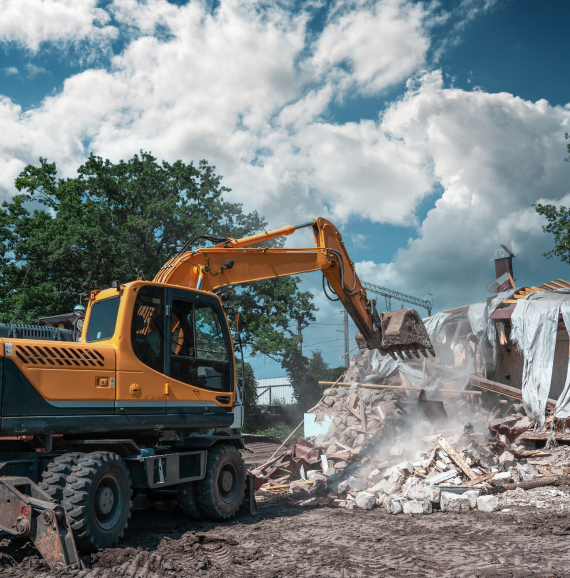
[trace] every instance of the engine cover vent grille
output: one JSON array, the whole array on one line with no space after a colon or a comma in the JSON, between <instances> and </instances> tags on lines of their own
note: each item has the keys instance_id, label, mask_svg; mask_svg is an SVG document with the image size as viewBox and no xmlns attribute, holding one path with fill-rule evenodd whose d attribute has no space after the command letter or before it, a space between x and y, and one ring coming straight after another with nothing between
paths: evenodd
<instances>
[{"instance_id":1,"label":"engine cover vent grille","mask_svg":"<svg viewBox=\"0 0 570 578\"><path fill-rule=\"evenodd\" d=\"M104 367L104 357L98 350L90 348L71 348L55 346L23 345L15 345L15 354L23 363L28 364L39 365L93 367Z\"/></svg>"}]
</instances>

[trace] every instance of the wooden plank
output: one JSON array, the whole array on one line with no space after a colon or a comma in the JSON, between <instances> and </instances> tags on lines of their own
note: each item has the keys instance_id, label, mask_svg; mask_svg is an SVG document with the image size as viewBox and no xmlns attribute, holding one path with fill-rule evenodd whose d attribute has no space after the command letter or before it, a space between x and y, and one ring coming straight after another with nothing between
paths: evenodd
<instances>
[{"instance_id":1,"label":"wooden plank","mask_svg":"<svg viewBox=\"0 0 570 578\"><path fill-rule=\"evenodd\" d=\"M348 402L348 406L353 409L355 408L356 403L358 396L357 394L352 394L354 395L351 395Z\"/></svg>"},{"instance_id":2,"label":"wooden plank","mask_svg":"<svg viewBox=\"0 0 570 578\"><path fill-rule=\"evenodd\" d=\"M510 319L515 308L515 304L510 304L503 308L497 309L491 314L490 319L496 320L497 319Z\"/></svg>"},{"instance_id":3,"label":"wooden plank","mask_svg":"<svg viewBox=\"0 0 570 578\"><path fill-rule=\"evenodd\" d=\"M498 331L499 339L501 345L506 345L509 343L508 342L505 331L504 322L499 321L496 323L496 327Z\"/></svg>"},{"instance_id":4,"label":"wooden plank","mask_svg":"<svg viewBox=\"0 0 570 578\"><path fill-rule=\"evenodd\" d=\"M552 285L549 283L545 283L540 286L542 287L546 287L550 289L556 290L557 288L556 286Z\"/></svg>"},{"instance_id":5,"label":"wooden plank","mask_svg":"<svg viewBox=\"0 0 570 578\"><path fill-rule=\"evenodd\" d=\"M280 485L277 485L273 486L263 487L260 489L266 490L270 490L287 488L290 487L290 484L284 484ZM301 481L302 484L313 484L316 482L312 481Z\"/></svg>"},{"instance_id":6,"label":"wooden plank","mask_svg":"<svg viewBox=\"0 0 570 578\"><path fill-rule=\"evenodd\" d=\"M476 375L469 375L469 384L473 386L478 386L482 388L522 400L522 391L516 388L492 381ZM547 408L552 409L556 406L556 400L548 398L547 401Z\"/></svg>"},{"instance_id":7,"label":"wooden plank","mask_svg":"<svg viewBox=\"0 0 570 578\"><path fill-rule=\"evenodd\" d=\"M355 450L337 441L334 444L346 450L352 454L352 455L356 455L360 452L353 451Z\"/></svg>"},{"instance_id":8,"label":"wooden plank","mask_svg":"<svg viewBox=\"0 0 570 578\"><path fill-rule=\"evenodd\" d=\"M560 288L567 288L566 286L556 281L551 281L550 284L553 285L554 285Z\"/></svg>"},{"instance_id":9,"label":"wooden plank","mask_svg":"<svg viewBox=\"0 0 570 578\"><path fill-rule=\"evenodd\" d=\"M446 452L453 462L468 476L470 480L474 480L478 477L465 461L461 455L456 452L448 441L443 435L438 438L438 443L442 449Z\"/></svg>"},{"instance_id":10,"label":"wooden plank","mask_svg":"<svg viewBox=\"0 0 570 578\"><path fill-rule=\"evenodd\" d=\"M570 287L570 283L566 281L561 279L557 279L557 281L561 283L566 287Z\"/></svg>"},{"instance_id":11,"label":"wooden plank","mask_svg":"<svg viewBox=\"0 0 570 578\"><path fill-rule=\"evenodd\" d=\"M512 288L516 288L516 286L513 278L510 272L511 271L508 271L508 275L511 283Z\"/></svg>"},{"instance_id":12,"label":"wooden plank","mask_svg":"<svg viewBox=\"0 0 570 578\"><path fill-rule=\"evenodd\" d=\"M470 485L477 484L492 478L493 477L494 477L497 472L490 472L492 473L487 473L479 476L472 480L470 480L463 485Z\"/></svg>"},{"instance_id":13,"label":"wooden plank","mask_svg":"<svg viewBox=\"0 0 570 578\"><path fill-rule=\"evenodd\" d=\"M467 313L469 309L469 305L465 306L463 306L458 308L447 310L444 312L453 315L461 313Z\"/></svg>"},{"instance_id":14,"label":"wooden plank","mask_svg":"<svg viewBox=\"0 0 570 578\"><path fill-rule=\"evenodd\" d=\"M457 325L450 347L452 349L456 346L459 335L463 322L463 320L459 320L457 324Z\"/></svg>"},{"instance_id":15,"label":"wooden plank","mask_svg":"<svg viewBox=\"0 0 570 578\"><path fill-rule=\"evenodd\" d=\"M379 384L367 384L357 383L357 385L364 388L373 389L382 389L405 390L415 391L419 394L422 388L418 387L408 387ZM474 395L480 395L483 393L479 391L459 390L443 390L448 393L452 393ZM353 383L345 383L337 382L336 385L349 387L353 385ZM324 385L328 385L332 382L319 381L319 384ZM359 415L355 413L356 417L360 419Z\"/></svg>"},{"instance_id":16,"label":"wooden plank","mask_svg":"<svg viewBox=\"0 0 570 578\"><path fill-rule=\"evenodd\" d=\"M358 412L348 405L346 405L346 407L350 413L351 413L359 420L360 420L360 416L359 412Z\"/></svg>"},{"instance_id":17,"label":"wooden plank","mask_svg":"<svg viewBox=\"0 0 570 578\"><path fill-rule=\"evenodd\" d=\"M362 425L365 430L366 428L366 420L365 407L364 402L362 397L361 395L360 400L359 406L360 420Z\"/></svg>"}]
</instances>

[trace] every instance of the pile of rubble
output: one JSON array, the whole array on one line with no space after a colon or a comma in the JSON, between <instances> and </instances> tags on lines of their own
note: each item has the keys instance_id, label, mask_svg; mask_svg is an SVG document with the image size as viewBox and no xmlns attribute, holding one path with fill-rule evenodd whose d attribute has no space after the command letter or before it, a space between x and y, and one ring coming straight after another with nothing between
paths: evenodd
<instances>
[{"instance_id":1,"label":"pile of rubble","mask_svg":"<svg viewBox=\"0 0 570 578\"><path fill-rule=\"evenodd\" d=\"M272 494L277 491L306 492L315 496L305 496L300 504L307 505L318 500L318 496L328 495L338 507L371 509L381 507L391 514L429 514L436 510L460 512L476 508L487 513L523 502L529 505L548 502L537 498L532 493L555 491L560 498L566 492L544 487L566 483L570 470L570 449L566 446L547 451L541 450L528 451L516 440L531 424L517 400L504 404L497 394L494 402L486 398L485 410L480 391L439 390L435 396L442 398L427 400L425 392L395 386L354 383L348 386L339 384L325 391L322 401L312 410L318 423L332 419L327 432L308 439L299 438L290 450L284 451L253 472L257 477L260 494Z\"/></svg>"}]
</instances>

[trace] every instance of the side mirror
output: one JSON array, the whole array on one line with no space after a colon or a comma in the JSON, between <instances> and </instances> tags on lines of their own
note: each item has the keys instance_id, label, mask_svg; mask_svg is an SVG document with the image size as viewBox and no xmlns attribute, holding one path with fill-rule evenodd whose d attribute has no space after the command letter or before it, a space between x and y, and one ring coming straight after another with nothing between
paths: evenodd
<instances>
[{"instance_id":1,"label":"side mirror","mask_svg":"<svg viewBox=\"0 0 570 578\"><path fill-rule=\"evenodd\" d=\"M235 314L235 318L236 332L240 335L243 329L243 324L241 316L239 312L238 312L236 313Z\"/></svg>"}]
</instances>

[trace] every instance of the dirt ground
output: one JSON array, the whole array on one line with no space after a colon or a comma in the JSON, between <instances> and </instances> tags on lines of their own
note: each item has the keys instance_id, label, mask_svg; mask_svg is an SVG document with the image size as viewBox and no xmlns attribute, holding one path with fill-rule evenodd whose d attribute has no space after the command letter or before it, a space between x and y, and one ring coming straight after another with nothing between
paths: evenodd
<instances>
[{"instance_id":1,"label":"dirt ground","mask_svg":"<svg viewBox=\"0 0 570 578\"><path fill-rule=\"evenodd\" d=\"M162 512L147 510L133 512L130 525L119 546L83 558L88 570L63 574L92 578L112 578L120 576L139 578L194 577L198 578L239 577L273 578L312 577L469 577L488 578L557 577L570 576L570 516L565 512L555 513L531 507L511 508L509 512L452 514L437 512L429 516L390 516L382 510L349 510L328 506L309 508L295 505L302 497L298 495L260 503L258 516L240 515L226 523L196 522L188 519L178 509ZM49 571L26 540L5 538L0 543L0 577L48 577Z\"/></svg>"}]
</instances>

